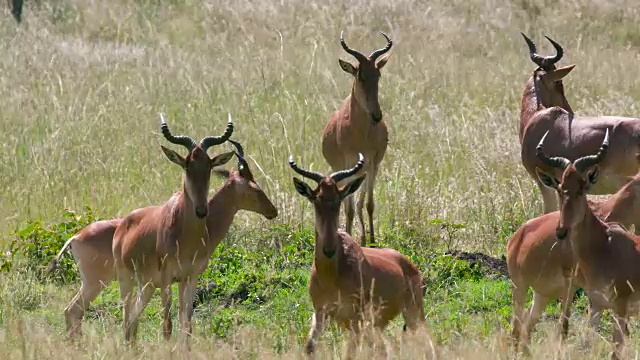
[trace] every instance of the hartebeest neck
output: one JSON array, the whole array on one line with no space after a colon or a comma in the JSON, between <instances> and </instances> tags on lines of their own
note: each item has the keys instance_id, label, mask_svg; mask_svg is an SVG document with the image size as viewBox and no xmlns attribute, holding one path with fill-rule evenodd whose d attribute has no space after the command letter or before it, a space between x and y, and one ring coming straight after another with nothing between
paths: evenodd
<instances>
[{"instance_id":1,"label":"hartebeest neck","mask_svg":"<svg viewBox=\"0 0 640 360\"><path fill-rule=\"evenodd\" d=\"M206 224L205 220L196 216L194 202L188 195L186 189L183 189L183 191L177 194L176 199L177 210L179 211L182 222L182 232L183 238L192 238L197 237L199 242L204 233Z\"/></svg>"},{"instance_id":2,"label":"hartebeest neck","mask_svg":"<svg viewBox=\"0 0 640 360\"><path fill-rule=\"evenodd\" d=\"M239 210L235 192L231 183L227 182L208 200L208 215L206 219L207 228L209 236L208 243L209 250L211 254L224 239L232 223L235 216Z\"/></svg>"},{"instance_id":3,"label":"hartebeest neck","mask_svg":"<svg viewBox=\"0 0 640 360\"><path fill-rule=\"evenodd\" d=\"M537 89L535 81L535 72L529 79L525 85L524 88L521 101L521 110L520 121L519 136L520 142L522 142L524 131L530 120L538 111L544 110L550 107L559 106L573 115L573 111L563 93L562 96L562 101L558 104L545 104L539 93L540 89Z\"/></svg>"},{"instance_id":4,"label":"hartebeest neck","mask_svg":"<svg viewBox=\"0 0 640 360\"><path fill-rule=\"evenodd\" d=\"M607 246L608 242L606 231L606 226L594 213L588 204L586 197L584 197L579 205L585 208L583 219L573 226L569 231L569 240L571 241L572 249L575 251L580 262L586 261L587 262L592 261L592 257L598 257L603 253L603 249Z\"/></svg>"},{"instance_id":5,"label":"hartebeest neck","mask_svg":"<svg viewBox=\"0 0 640 360\"><path fill-rule=\"evenodd\" d=\"M370 114L366 110L365 104L361 104L358 102L354 92L355 92L355 84L351 93L345 100L342 106L347 112L348 110L350 125L356 128L359 133L366 135L369 128L375 124L372 119Z\"/></svg>"}]
</instances>

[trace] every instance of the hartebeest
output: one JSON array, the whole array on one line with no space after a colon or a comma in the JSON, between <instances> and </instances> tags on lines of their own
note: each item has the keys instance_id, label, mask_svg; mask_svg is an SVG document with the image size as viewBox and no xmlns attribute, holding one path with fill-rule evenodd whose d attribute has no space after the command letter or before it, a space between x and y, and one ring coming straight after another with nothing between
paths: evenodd
<instances>
[{"instance_id":1,"label":"hartebeest","mask_svg":"<svg viewBox=\"0 0 640 360\"><path fill-rule=\"evenodd\" d=\"M551 130L548 141L549 151L572 161L596 151L606 128L611 130L612 147L610 151L611 155L600 165L603 179L597 184L590 188L589 194L609 194L615 192L626 183L627 177L636 174L639 169L637 155L640 150L640 119L634 118L606 116L592 117L581 117L575 116L565 95L562 80L576 65L571 65L556 69L556 63L562 58L564 51L558 43L547 37L556 50L556 56L543 57L537 54L536 46L526 35L522 34L529 48L530 58L538 67L534 71L525 85L522 97L519 135L521 146L521 157L523 165L539 187L544 203L544 214L558 209L556 194L542 184L536 174L536 168L552 173L558 176L562 175L536 157L535 146L544 133Z\"/></svg>"},{"instance_id":2,"label":"hartebeest","mask_svg":"<svg viewBox=\"0 0 640 360\"><path fill-rule=\"evenodd\" d=\"M353 168L335 172L328 176L315 172L299 168L291 157L289 161L291 168L297 173L318 183L315 190L297 178L293 178L296 190L313 204L315 211L315 242L314 259L309 282L309 290L314 310L306 351L310 354L315 350L316 342L328 320L336 321L339 325L353 333L347 353L351 354L358 338L364 318L366 309L373 309L373 326L382 331L393 318L402 312L405 322L405 327L414 330L425 322L423 306L423 284L420 272L412 262L396 250L361 247L347 232L337 229L341 202L358 189L364 179L360 177L353 179L340 189L337 185L340 181L352 177L364 167L365 161L361 153L359 159Z\"/></svg>"},{"instance_id":3,"label":"hartebeest","mask_svg":"<svg viewBox=\"0 0 640 360\"><path fill-rule=\"evenodd\" d=\"M560 217L560 211L554 211L525 222L514 234L508 243L506 256L508 269L512 284L512 294L514 306L512 325L512 336L516 343L523 337L523 347L528 343L531 331L549 302L554 299L559 299L563 305L563 312L560 318L563 338L567 336L570 308L577 289L583 286L584 280L581 272L574 273L576 261L569 243L557 239L556 227ZM640 172L616 193L604 201L589 203L595 214L606 222L618 222L627 227L635 226L636 231L640 230ZM533 290L533 302L529 310L525 313L526 294L530 286ZM596 327L599 323L599 308L592 308L592 325Z\"/></svg>"},{"instance_id":4,"label":"hartebeest","mask_svg":"<svg viewBox=\"0 0 640 360\"><path fill-rule=\"evenodd\" d=\"M586 196L590 187L597 182L600 164L606 159L609 147L609 130L606 128L603 142L597 154L580 157L572 162L564 157L549 158L543 148L548 132L543 135L535 152L546 166L562 171L561 182L553 174L539 169L536 170L542 184L557 191L560 198L560 216L556 228L556 235L561 241L568 238L580 272L584 278L584 286L591 302L599 308L612 308L615 321L612 341L616 344L615 358L624 343L624 337L628 334L627 321L629 303L639 300L636 290L640 288L640 237L630 233L617 223L608 223L599 218L590 207Z\"/></svg>"},{"instance_id":5,"label":"hartebeest","mask_svg":"<svg viewBox=\"0 0 640 360\"><path fill-rule=\"evenodd\" d=\"M228 163L235 152L224 153L211 159L206 152L210 146L220 144L229 139L234 129L229 115L229 124L224 135L219 137L205 137L198 146L193 139L186 136L173 136L162 117L162 133L169 142L186 147L189 155L183 157L174 151L161 147L170 160L184 169L183 189L175 194L162 206L151 206L135 210L123 218L115 231L113 239L113 254L123 307L123 319L124 335L126 340L135 339L139 316L153 294L156 287L160 288L163 307L167 308L171 300L171 285L175 282L179 282L179 316L180 330L188 335L191 331L191 317L192 299L196 289L197 277L206 267L212 251L208 238L206 223L208 211L207 196L212 168ZM133 290L137 284L138 293L134 303Z\"/></svg>"},{"instance_id":6,"label":"hartebeest","mask_svg":"<svg viewBox=\"0 0 640 360\"><path fill-rule=\"evenodd\" d=\"M64 311L68 334L73 337L79 334L82 319L85 311L91 303L108 283L115 279L114 259L112 253L113 235L121 219L113 219L95 222L87 226L67 241L51 264L52 271L59 260L66 251L71 250L77 263L82 279L82 286L76 295ZM238 164L238 171L218 169L214 169L212 173L227 179L223 186L208 200L207 226L210 246L215 250L217 246L225 237L236 213L241 209L258 213L269 219L275 218L278 212L274 205L257 183L244 157L244 152L242 146L233 140L228 140L237 148ZM163 331L166 339L170 336L172 327L169 314L170 308L166 307L164 311Z\"/></svg>"},{"instance_id":7,"label":"hartebeest","mask_svg":"<svg viewBox=\"0 0 640 360\"><path fill-rule=\"evenodd\" d=\"M366 245L366 236L363 209L366 194L370 241L375 243L373 215L374 211L374 199L373 195L375 182L380 164L386 152L388 141L388 130L381 111L378 96L381 71L391 55L382 56L392 48L392 41L386 34L382 33L387 41L386 47L372 52L368 57L356 50L349 48L345 42L341 31L340 41L344 50L355 58L359 62L355 66L340 59L339 63L342 70L352 75L354 79L350 95L343 102L339 109L335 111L326 126L322 136L322 143L323 155L334 171L350 167L357 162L358 154L362 152L367 160L363 170L367 173L364 189L361 191L357 206L358 219L361 225L361 244ZM345 201L346 229L347 233L352 234L352 228L354 216L354 201L353 196L348 196Z\"/></svg>"}]
</instances>

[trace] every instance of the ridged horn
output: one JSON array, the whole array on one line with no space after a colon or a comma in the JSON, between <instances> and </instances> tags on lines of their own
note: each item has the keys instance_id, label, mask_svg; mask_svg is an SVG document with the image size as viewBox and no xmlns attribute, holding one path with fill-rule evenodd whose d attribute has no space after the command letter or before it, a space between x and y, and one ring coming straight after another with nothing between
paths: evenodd
<instances>
[{"instance_id":1,"label":"ridged horn","mask_svg":"<svg viewBox=\"0 0 640 360\"><path fill-rule=\"evenodd\" d=\"M314 171L306 170L301 168L296 164L294 160L293 155L290 155L289 162L290 167L297 173L302 176L313 180L317 182L318 184L324 177L324 175L320 173Z\"/></svg>"},{"instance_id":2,"label":"ridged horn","mask_svg":"<svg viewBox=\"0 0 640 360\"><path fill-rule=\"evenodd\" d=\"M387 45L383 48L376 50L369 56L370 60L375 62L376 59L390 50L393 44L391 39L383 32L380 32L385 38L387 41Z\"/></svg>"},{"instance_id":3,"label":"ridged horn","mask_svg":"<svg viewBox=\"0 0 640 360\"><path fill-rule=\"evenodd\" d=\"M169 142L177 145L181 145L185 147L190 151L197 146L194 140L187 136L176 136L172 135L169 129L163 114L160 112L161 127L161 131L164 136Z\"/></svg>"},{"instance_id":4,"label":"ridged horn","mask_svg":"<svg viewBox=\"0 0 640 360\"><path fill-rule=\"evenodd\" d=\"M597 154L585 156L578 159L573 163L577 171L581 172L581 173L598 164L603 160L606 155L608 151L609 145L609 129L607 128L603 142Z\"/></svg>"},{"instance_id":5,"label":"ridged horn","mask_svg":"<svg viewBox=\"0 0 640 360\"><path fill-rule=\"evenodd\" d=\"M569 160L563 157L553 157L549 158L544 152L543 147L544 142L550 131L547 131L541 139L539 143L536 148L536 155L542 162L551 167L560 169L565 170L571 163Z\"/></svg>"},{"instance_id":6,"label":"ridged horn","mask_svg":"<svg viewBox=\"0 0 640 360\"><path fill-rule=\"evenodd\" d=\"M223 143L229 139L233 132L234 128L232 118L230 112L228 115L228 121L226 130L224 134L220 136L208 136L202 139L200 143L200 147L206 152L208 148L215 145L219 145Z\"/></svg>"},{"instance_id":7,"label":"ridged horn","mask_svg":"<svg viewBox=\"0 0 640 360\"><path fill-rule=\"evenodd\" d=\"M360 152L359 155L359 159L355 166L353 168L345 170L335 172L329 176L337 183L344 179L354 175L363 168L365 161L364 157Z\"/></svg>"}]
</instances>

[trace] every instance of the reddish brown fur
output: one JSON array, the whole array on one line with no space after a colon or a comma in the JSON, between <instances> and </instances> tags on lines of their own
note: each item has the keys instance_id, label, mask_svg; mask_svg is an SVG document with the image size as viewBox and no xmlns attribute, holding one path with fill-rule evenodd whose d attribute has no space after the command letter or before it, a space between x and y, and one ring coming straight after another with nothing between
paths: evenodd
<instances>
[{"instance_id":1,"label":"reddish brown fur","mask_svg":"<svg viewBox=\"0 0 640 360\"><path fill-rule=\"evenodd\" d=\"M79 334L82 319L84 312L104 287L108 283L115 279L115 270L112 252L113 240L113 235L121 219L106 220L90 224L77 234L69 239L58 255L56 261L60 258L65 251L70 248L77 262L82 278L82 286L78 293L65 309L65 315L68 333L75 336ZM213 169L214 173L226 178L226 183L208 200L208 213L206 221L209 239L208 245L214 250L226 235L236 213L240 210L252 211L264 215L268 220L277 217L277 210L268 197L255 181L250 169L245 165L238 171L230 171ZM172 326L169 311L170 307L166 307L164 313L163 329L166 337L170 337Z\"/></svg>"},{"instance_id":2,"label":"reddish brown fur","mask_svg":"<svg viewBox=\"0 0 640 360\"><path fill-rule=\"evenodd\" d=\"M626 181L628 176L634 175L639 169L636 155L640 150L640 119L608 116L590 117L575 116L564 93L562 78L572 70L575 65L558 68L553 65L545 71L539 68L530 76L524 87L521 103L520 130L521 155L522 163L531 177L536 181L544 200L544 214L557 210L558 205L555 193L542 185L538 180L535 171L536 167L548 172L556 171L555 176L562 174L542 163L535 155L535 146L544 133L550 130L550 138L546 140L549 153L564 157L572 161L588 154L593 153L598 149L600 139L604 136L605 129L610 128L611 145L610 154L601 165L603 180L589 190L591 194L609 194L618 190Z\"/></svg>"},{"instance_id":3,"label":"reddish brown fur","mask_svg":"<svg viewBox=\"0 0 640 360\"><path fill-rule=\"evenodd\" d=\"M315 191L295 177L294 182L299 193L311 201L315 209L315 226L316 230L314 258L309 284L309 290L314 308L312 326L306 348L307 353L311 353L315 350L316 342L327 322L333 320L346 330L351 331L353 336L348 349L349 355L353 352L363 321L372 320L374 328L382 331L392 319L402 312L407 328L414 330L425 323L423 304L422 279L419 271L411 261L394 249L363 248L346 232L338 229L338 221L341 201L356 190L364 179L356 178L340 189L331 177L326 177L319 182Z\"/></svg>"},{"instance_id":4,"label":"reddish brown fur","mask_svg":"<svg viewBox=\"0 0 640 360\"><path fill-rule=\"evenodd\" d=\"M583 283L591 302L598 308L609 308L613 310L615 320L613 341L616 345L615 358L623 344L625 335L628 335L627 320L629 304L638 300L635 289L640 287L640 237L630 233L617 223L606 223L596 215L589 205L586 195L590 188L597 180L599 162L606 156L606 139L599 153L597 161L578 167L579 159L565 167L557 164L557 168L564 167L561 181L557 180L553 174L538 170L540 181L547 186L557 191L561 199L560 213L556 233L568 233L570 244L580 272L584 278Z\"/></svg>"},{"instance_id":5,"label":"reddish brown fur","mask_svg":"<svg viewBox=\"0 0 640 360\"><path fill-rule=\"evenodd\" d=\"M373 194L375 182L380 164L384 157L388 142L388 130L380 108L378 96L378 85L380 77L380 71L388 61L390 53L376 60L368 56L355 65L340 60L341 68L354 77L350 95L345 99L340 107L333 113L322 134L322 142L323 156L332 168L335 171L353 166L358 159L358 154L362 153L367 161L363 170L367 175L365 186L360 195L357 206L358 219L361 226L361 243L365 245L365 225L363 215L365 196L367 197L367 209L369 220L369 234L371 242L375 242L373 215L375 205ZM346 199L345 205L346 223L346 231L352 235L352 226L355 213L353 195Z\"/></svg>"},{"instance_id":6,"label":"reddish brown fur","mask_svg":"<svg viewBox=\"0 0 640 360\"><path fill-rule=\"evenodd\" d=\"M514 234L507 245L507 263L512 284L512 293L514 304L514 314L512 324L512 335L515 341L524 338L524 346L528 342L530 332L551 299L559 299L563 304L563 308L566 312L561 318L563 338L568 334L568 320L570 308L577 289L584 286L584 278L579 271L573 279L576 263L569 242L557 240L556 227L560 217L560 211L555 211L525 222ZM627 227L635 226L636 231L640 229L640 188L640 173L630 179L620 190L605 201L595 203L590 201L590 206L596 215L607 222L617 222ZM526 292L530 286L534 292L534 303L525 315L524 309L526 298ZM599 322L599 309L593 309L592 325L597 326Z\"/></svg>"}]
</instances>

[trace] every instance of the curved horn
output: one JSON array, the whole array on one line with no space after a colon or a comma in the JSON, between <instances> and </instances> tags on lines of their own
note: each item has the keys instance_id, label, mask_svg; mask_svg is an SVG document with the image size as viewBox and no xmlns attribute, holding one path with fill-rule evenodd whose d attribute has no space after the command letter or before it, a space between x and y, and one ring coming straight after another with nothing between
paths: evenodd
<instances>
[{"instance_id":1,"label":"curved horn","mask_svg":"<svg viewBox=\"0 0 640 360\"><path fill-rule=\"evenodd\" d=\"M245 158L244 157L244 150L241 144L235 140L229 139L230 140L226 140L231 143L236 149L236 155L238 159L238 166L239 170L243 168L248 168L248 164Z\"/></svg>"},{"instance_id":2,"label":"curved horn","mask_svg":"<svg viewBox=\"0 0 640 360\"><path fill-rule=\"evenodd\" d=\"M567 168L571 163L569 160L563 157L555 157L549 158L544 152L543 148L543 144L546 138L550 131L547 131L542 138L536 148L536 154L537 158L547 165L554 168L558 168L563 170Z\"/></svg>"},{"instance_id":3,"label":"curved horn","mask_svg":"<svg viewBox=\"0 0 640 360\"><path fill-rule=\"evenodd\" d=\"M295 162L293 158L293 155L290 155L289 162L290 167L297 173L304 177L311 179L317 182L318 184L324 177L324 175L320 173L308 170L305 170L299 167L298 166Z\"/></svg>"},{"instance_id":4,"label":"curved horn","mask_svg":"<svg viewBox=\"0 0 640 360\"><path fill-rule=\"evenodd\" d=\"M369 57L371 61L375 61L378 57L386 53L391 49L392 45L392 40L383 32L379 32L386 38L387 42L387 44L384 48L373 51Z\"/></svg>"},{"instance_id":5,"label":"curved horn","mask_svg":"<svg viewBox=\"0 0 640 360\"><path fill-rule=\"evenodd\" d=\"M609 129L607 128L603 142L597 154L585 156L578 159L573 163L577 171L583 172L595 165L599 164L603 160L606 155L608 151L609 145Z\"/></svg>"},{"instance_id":6,"label":"curved horn","mask_svg":"<svg viewBox=\"0 0 640 360\"><path fill-rule=\"evenodd\" d=\"M161 128L162 133L166 139L170 142L174 144L181 145L185 147L190 151L197 146L196 145L195 141L191 138L187 136L176 136L172 135L169 129L163 114L160 112Z\"/></svg>"},{"instance_id":7,"label":"curved horn","mask_svg":"<svg viewBox=\"0 0 640 360\"><path fill-rule=\"evenodd\" d=\"M552 56L544 57L538 54L536 47L532 40L528 38L525 34L521 32L521 34L524 38L528 46L530 54L530 59L537 65L542 68L546 70L547 69L559 61L563 56L564 52L562 47L556 42L547 36L544 37L551 43L556 50L556 55Z\"/></svg>"},{"instance_id":8,"label":"curved horn","mask_svg":"<svg viewBox=\"0 0 640 360\"><path fill-rule=\"evenodd\" d=\"M354 57L360 62L366 62L367 60L366 56L359 52L359 51L349 48L346 44L343 37L343 31L341 31L340 37L340 41L343 48L346 52L350 54Z\"/></svg>"},{"instance_id":9,"label":"curved horn","mask_svg":"<svg viewBox=\"0 0 640 360\"><path fill-rule=\"evenodd\" d=\"M349 177L354 175L363 168L365 162L364 157L360 152L359 155L359 159L357 163L353 168L336 172L335 172L329 176L337 183L342 180Z\"/></svg>"},{"instance_id":10,"label":"curved horn","mask_svg":"<svg viewBox=\"0 0 640 360\"><path fill-rule=\"evenodd\" d=\"M215 145L219 145L223 143L229 139L233 132L234 128L231 115L229 112L228 117L228 122L226 130L224 134L220 136L209 136L202 139L200 143L200 147L206 152L208 148Z\"/></svg>"}]
</instances>

